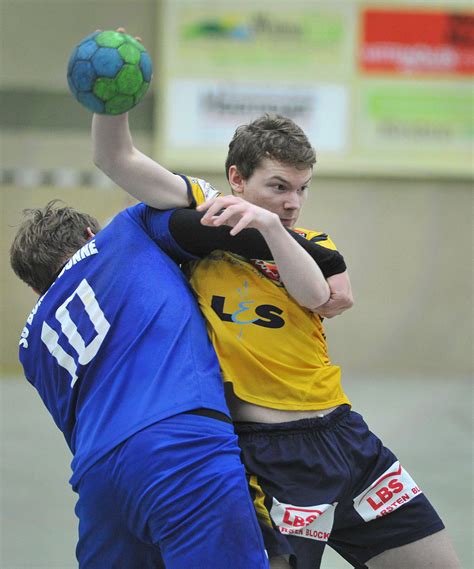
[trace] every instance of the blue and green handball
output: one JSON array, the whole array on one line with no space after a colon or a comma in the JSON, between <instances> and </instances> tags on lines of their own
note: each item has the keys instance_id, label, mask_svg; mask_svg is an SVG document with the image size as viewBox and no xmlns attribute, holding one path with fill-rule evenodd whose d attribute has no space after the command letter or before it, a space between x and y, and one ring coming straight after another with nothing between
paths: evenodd
<instances>
[{"instance_id":1,"label":"blue and green handball","mask_svg":"<svg viewBox=\"0 0 474 569\"><path fill-rule=\"evenodd\" d=\"M137 40L126 33L115 31L97 31L82 40L72 53L68 65L67 77L70 90L78 101L92 112L101 114L114 115L125 113L139 103L147 91L152 75L152 65L151 60L143 45Z\"/></svg>"}]
</instances>

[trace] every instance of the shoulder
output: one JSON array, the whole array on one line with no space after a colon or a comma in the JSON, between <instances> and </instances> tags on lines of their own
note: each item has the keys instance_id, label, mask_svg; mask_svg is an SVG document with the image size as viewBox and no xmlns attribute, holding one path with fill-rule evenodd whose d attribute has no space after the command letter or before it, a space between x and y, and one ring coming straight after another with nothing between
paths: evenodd
<instances>
[{"instance_id":1,"label":"shoulder","mask_svg":"<svg viewBox=\"0 0 474 569\"><path fill-rule=\"evenodd\" d=\"M186 183L191 206L196 206L220 196L221 192L216 189L206 180L194 177L179 174Z\"/></svg>"},{"instance_id":2,"label":"shoulder","mask_svg":"<svg viewBox=\"0 0 474 569\"><path fill-rule=\"evenodd\" d=\"M122 211L111 220L111 224L129 223L131 220L149 232L150 227L157 223L157 222L165 220L165 224L167 223L168 219L176 209L163 210L159 210L143 203L138 203Z\"/></svg>"},{"instance_id":3,"label":"shoulder","mask_svg":"<svg viewBox=\"0 0 474 569\"><path fill-rule=\"evenodd\" d=\"M316 231L303 228L295 227L294 231L300 234L306 239L311 242L316 243L322 246L330 249L337 250L336 246L332 240L327 233L320 231Z\"/></svg>"}]
</instances>

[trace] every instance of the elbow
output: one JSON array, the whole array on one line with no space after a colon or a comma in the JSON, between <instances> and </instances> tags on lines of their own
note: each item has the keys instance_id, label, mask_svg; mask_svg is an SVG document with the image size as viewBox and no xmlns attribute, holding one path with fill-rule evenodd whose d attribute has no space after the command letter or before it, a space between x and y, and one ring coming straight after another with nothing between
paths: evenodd
<instances>
[{"instance_id":1,"label":"elbow","mask_svg":"<svg viewBox=\"0 0 474 569\"><path fill-rule=\"evenodd\" d=\"M337 308L337 315L341 314L347 310L353 307L354 303L354 299L353 298L352 293L346 293L341 295L340 295L335 304L335 308Z\"/></svg>"},{"instance_id":2,"label":"elbow","mask_svg":"<svg viewBox=\"0 0 474 569\"><path fill-rule=\"evenodd\" d=\"M352 308L354 304L354 299L352 293L347 293L342 296L341 303L344 310L346 310Z\"/></svg>"},{"instance_id":3,"label":"elbow","mask_svg":"<svg viewBox=\"0 0 474 569\"><path fill-rule=\"evenodd\" d=\"M112 159L108 158L102 153L98 151L94 150L93 153L92 159L95 166L108 176L109 172L113 169Z\"/></svg>"},{"instance_id":4,"label":"elbow","mask_svg":"<svg viewBox=\"0 0 474 569\"><path fill-rule=\"evenodd\" d=\"M92 158L94 165L107 175L119 172L125 167L129 167L134 157L134 149L125 148L118 143L114 145L93 145Z\"/></svg>"},{"instance_id":5,"label":"elbow","mask_svg":"<svg viewBox=\"0 0 474 569\"><path fill-rule=\"evenodd\" d=\"M106 168L106 161L102 153L95 149L94 148L92 158L94 165L102 171L105 172Z\"/></svg>"},{"instance_id":6,"label":"elbow","mask_svg":"<svg viewBox=\"0 0 474 569\"><path fill-rule=\"evenodd\" d=\"M94 165L113 181L119 185L121 177L127 157L119 154L111 156L100 152L93 152L93 161Z\"/></svg>"},{"instance_id":7,"label":"elbow","mask_svg":"<svg viewBox=\"0 0 474 569\"><path fill-rule=\"evenodd\" d=\"M354 301L351 291L346 293L339 293L336 295L331 295L329 301L315 309L313 311L318 313L321 317L328 318L332 318L339 315L343 313L354 305Z\"/></svg>"}]
</instances>

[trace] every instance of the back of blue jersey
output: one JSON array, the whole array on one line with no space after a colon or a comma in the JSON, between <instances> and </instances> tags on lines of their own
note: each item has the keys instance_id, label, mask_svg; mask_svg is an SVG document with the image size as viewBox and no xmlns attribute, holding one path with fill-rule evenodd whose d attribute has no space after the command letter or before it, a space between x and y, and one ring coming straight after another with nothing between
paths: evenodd
<instances>
[{"instance_id":1,"label":"back of blue jersey","mask_svg":"<svg viewBox=\"0 0 474 569\"><path fill-rule=\"evenodd\" d=\"M168 233L169 212L160 212L140 204L121 213L71 258L53 284L40 299L29 317L20 340L20 357L27 379L34 385L64 436L73 454L71 484L75 485L87 468L115 446L142 428L169 416L201 407L227 413L220 373L216 356L208 338L204 322L188 285L177 265L164 252L181 262L192 257L183 252Z\"/></svg>"}]
</instances>

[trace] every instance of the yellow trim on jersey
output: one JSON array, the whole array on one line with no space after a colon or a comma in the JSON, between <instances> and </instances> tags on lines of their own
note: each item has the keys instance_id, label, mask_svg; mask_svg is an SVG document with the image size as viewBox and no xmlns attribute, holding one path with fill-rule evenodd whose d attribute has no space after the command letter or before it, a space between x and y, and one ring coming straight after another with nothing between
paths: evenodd
<instances>
[{"instance_id":1,"label":"yellow trim on jersey","mask_svg":"<svg viewBox=\"0 0 474 569\"><path fill-rule=\"evenodd\" d=\"M210 336L218 356L224 380L232 383L235 394L241 399L265 407L286 410L318 410L350 402L342 389L340 367L332 364L327 354L327 345L321 320L318 315L298 305L290 296L274 274L274 266L264 261L250 263L233 254L215 250L210 256L193 264L190 273L190 280L207 323ZM308 239L321 237L320 245L335 249L334 243L322 233L298 229Z\"/></svg>"},{"instance_id":2,"label":"yellow trim on jersey","mask_svg":"<svg viewBox=\"0 0 474 569\"><path fill-rule=\"evenodd\" d=\"M221 195L221 193L217 190L208 182L199 178L192 177L188 176L182 176L185 180L187 184L191 199L195 201L190 205L196 206Z\"/></svg>"}]
</instances>

